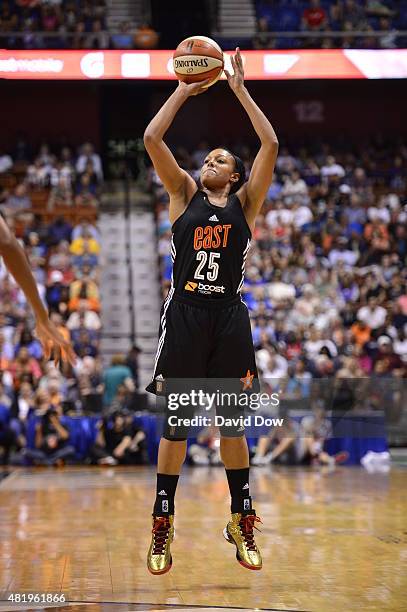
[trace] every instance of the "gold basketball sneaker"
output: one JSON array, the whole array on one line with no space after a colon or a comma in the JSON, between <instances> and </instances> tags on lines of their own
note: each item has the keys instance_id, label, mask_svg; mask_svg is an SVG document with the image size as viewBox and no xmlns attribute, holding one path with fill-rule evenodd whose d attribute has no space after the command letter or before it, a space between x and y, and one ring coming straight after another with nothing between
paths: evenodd
<instances>
[{"instance_id":1,"label":"gold basketball sneaker","mask_svg":"<svg viewBox=\"0 0 407 612\"><path fill-rule=\"evenodd\" d=\"M231 519L223 531L223 535L228 542L236 546L236 557L239 563L246 568L252 570L260 570L262 567L262 559L261 554L254 540L254 528L258 529L255 525L256 522L261 522L260 518L256 516L254 510L252 514L244 515L237 513L232 513Z\"/></svg>"},{"instance_id":2,"label":"gold basketball sneaker","mask_svg":"<svg viewBox=\"0 0 407 612\"><path fill-rule=\"evenodd\" d=\"M164 574L170 570L172 565L172 558L170 549L170 545L174 538L174 514L167 516L153 516L152 538L147 557L147 566L150 573L157 575Z\"/></svg>"}]
</instances>

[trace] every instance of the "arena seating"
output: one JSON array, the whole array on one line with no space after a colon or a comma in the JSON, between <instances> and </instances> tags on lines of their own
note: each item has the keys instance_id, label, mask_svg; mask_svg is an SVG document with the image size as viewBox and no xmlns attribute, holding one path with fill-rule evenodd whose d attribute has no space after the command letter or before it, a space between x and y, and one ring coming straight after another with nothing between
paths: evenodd
<instances>
[{"instance_id":1,"label":"arena seating","mask_svg":"<svg viewBox=\"0 0 407 612\"><path fill-rule=\"evenodd\" d=\"M406 35L397 36L397 31L407 31L407 2L401 1L372 2L359 0L327 1L280 0L276 2L257 0L256 5L257 17L259 21L259 32L253 41L255 48L261 48L264 42L265 48L382 48L404 47L406 43ZM301 32L305 36L278 36L277 32ZM341 32L342 36L334 35Z\"/></svg>"}]
</instances>

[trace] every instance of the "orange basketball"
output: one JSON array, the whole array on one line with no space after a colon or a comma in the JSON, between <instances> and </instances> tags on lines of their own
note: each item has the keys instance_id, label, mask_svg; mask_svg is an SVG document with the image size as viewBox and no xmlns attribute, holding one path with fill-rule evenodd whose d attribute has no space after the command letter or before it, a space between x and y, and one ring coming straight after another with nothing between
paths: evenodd
<instances>
[{"instance_id":1,"label":"orange basketball","mask_svg":"<svg viewBox=\"0 0 407 612\"><path fill-rule=\"evenodd\" d=\"M178 46L173 55L173 65L175 74L179 80L189 83L211 79L208 87L214 84L221 76L224 66L224 59L222 50L218 44L213 40L204 36L192 36L182 41Z\"/></svg>"}]
</instances>

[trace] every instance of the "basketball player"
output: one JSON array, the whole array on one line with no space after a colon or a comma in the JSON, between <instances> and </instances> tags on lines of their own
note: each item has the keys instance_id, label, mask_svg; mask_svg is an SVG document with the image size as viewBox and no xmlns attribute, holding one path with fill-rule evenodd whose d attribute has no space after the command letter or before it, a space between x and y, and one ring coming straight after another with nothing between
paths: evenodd
<instances>
[{"instance_id":1,"label":"basketball player","mask_svg":"<svg viewBox=\"0 0 407 612\"><path fill-rule=\"evenodd\" d=\"M49 360L52 351L57 365L61 358L72 364L75 364L75 354L70 344L64 339L55 326L48 317L48 314L40 298L37 287L36 282L30 269L28 261L24 251L4 220L0 214L0 255L3 259L6 267L22 290L27 300L33 309L36 319L36 335L43 347L45 360Z\"/></svg>"},{"instance_id":2,"label":"basketball player","mask_svg":"<svg viewBox=\"0 0 407 612\"><path fill-rule=\"evenodd\" d=\"M148 126L144 135L144 142L155 168L169 195L169 215L172 226L173 281L161 313L160 335L155 370L148 391L159 394L166 382L173 379L203 379L218 378L239 380L246 375L251 382L257 374L248 311L240 296L245 261L256 219L271 183L278 150L277 137L271 125L245 88L242 59L238 47L232 61L233 75L225 71L229 85L248 115L261 144L247 182L243 162L225 148L218 148L208 153L200 173L201 189L178 164L163 139L177 112L188 97L202 93L207 82L188 84L181 82ZM259 570L262 566L261 554L255 542L253 528L259 519L252 507L249 489L249 456L244 431L229 432L226 428L220 428L221 439L220 447L231 495L231 518L224 531L225 538L236 547L236 558L246 569ZM186 435L176 427L169 427L168 420L159 446L156 500L154 504L152 538L147 561L148 570L154 574L162 574L170 570L172 563L170 547L174 534L174 498L180 471L186 455Z\"/></svg>"}]
</instances>

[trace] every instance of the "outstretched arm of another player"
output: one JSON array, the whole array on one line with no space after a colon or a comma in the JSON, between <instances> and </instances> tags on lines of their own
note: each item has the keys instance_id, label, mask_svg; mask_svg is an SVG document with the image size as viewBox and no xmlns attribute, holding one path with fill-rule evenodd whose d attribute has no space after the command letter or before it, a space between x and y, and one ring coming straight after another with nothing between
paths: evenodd
<instances>
[{"instance_id":1,"label":"outstretched arm of another player","mask_svg":"<svg viewBox=\"0 0 407 612\"><path fill-rule=\"evenodd\" d=\"M145 147L153 163L155 169L169 195L179 195L184 189L186 192L186 186L189 182L195 186L193 179L182 169L179 166L170 150L163 140L165 134L172 123L176 114L188 97L205 92L204 86L209 82L208 81L189 84L180 82L177 88L164 104L146 128L144 135L144 141Z\"/></svg>"},{"instance_id":2,"label":"outstretched arm of another player","mask_svg":"<svg viewBox=\"0 0 407 612\"><path fill-rule=\"evenodd\" d=\"M244 207L245 215L249 225L253 228L256 216L261 208L271 183L278 151L278 140L275 132L270 122L252 98L244 85L244 70L239 48L237 48L235 56L231 58L234 75L225 70L229 85L247 113L260 140L261 145L253 164L248 182L239 190L238 194L242 201Z\"/></svg>"},{"instance_id":3,"label":"outstretched arm of another player","mask_svg":"<svg viewBox=\"0 0 407 612\"><path fill-rule=\"evenodd\" d=\"M75 354L70 344L64 339L55 326L49 319L47 311L41 301L36 284L24 251L2 217L0 217L0 253L8 270L14 278L23 291L34 312L36 319L36 333L43 346L45 359L49 359L52 348L54 351L54 357L57 364L61 357L73 365L75 361Z\"/></svg>"}]
</instances>

